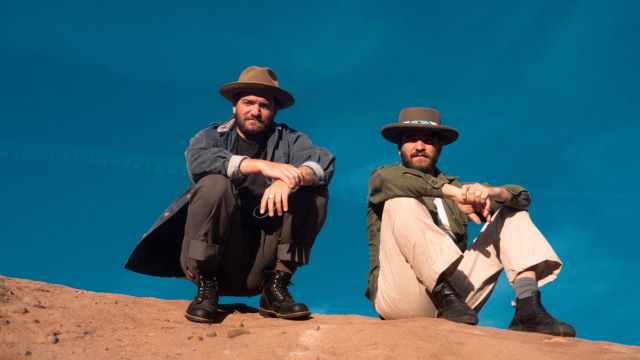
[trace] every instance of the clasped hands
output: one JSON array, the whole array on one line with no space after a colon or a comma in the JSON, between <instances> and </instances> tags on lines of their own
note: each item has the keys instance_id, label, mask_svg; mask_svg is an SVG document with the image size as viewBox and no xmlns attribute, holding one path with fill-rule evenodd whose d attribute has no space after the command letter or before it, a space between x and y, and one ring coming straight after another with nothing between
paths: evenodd
<instances>
[{"instance_id":1,"label":"clasped hands","mask_svg":"<svg viewBox=\"0 0 640 360\"><path fill-rule=\"evenodd\" d=\"M479 213L489 223L491 219L490 209L492 200L503 202L510 200L511 194L502 187L492 187L483 185L479 183L473 183L471 184L464 184L460 189L447 183L443 187L443 196L454 201L458 207L466 216L477 224L481 224L482 220L478 215Z\"/></svg>"}]
</instances>

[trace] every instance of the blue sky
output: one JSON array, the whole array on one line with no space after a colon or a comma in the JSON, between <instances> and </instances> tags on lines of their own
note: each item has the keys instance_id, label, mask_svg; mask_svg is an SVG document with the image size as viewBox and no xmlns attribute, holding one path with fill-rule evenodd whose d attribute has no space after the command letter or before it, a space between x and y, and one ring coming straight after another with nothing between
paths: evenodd
<instances>
[{"instance_id":1,"label":"blue sky","mask_svg":"<svg viewBox=\"0 0 640 360\"><path fill-rule=\"evenodd\" d=\"M566 264L558 280L542 289L546 306L556 317L576 325L579 337L640 345L636 257L638 150L640 103L639 3L632 1L562 1L412 2L352 1L306 4L290 1L271 6L267 2L155 1L1 2L0 23L0 274L58 283L90 290L179 299L192 298L195 288L185 281L154 278L125 271L122 266L136 243L166 205L188 184L183 156L189 138L198 130L230 116L230 104L217 94L220 86L235 79L243 68L250 65L270 66L278 73L282 86L294 94L297 105L278 114L277 119L309 134L315 143L333 150L337 157L337 171L331 186L329 217L314 247L311 264L297 273L292 293L315 311L333 314L349 313L375 315L364 294L368 264L365 211L368 173L377 166L398 161L395 148L378 134L383 125L397 120L399 110L408 106L431 106L441 110L444 122L460 130L460 140L446 148L439 164L444 171L468 181L521 184L532 192L531 216ZM480 315L482 325L505 328L513 315L511 289L503 279ZM258 298L222 300L256 303Z\"/></svg>"}]
</instances>

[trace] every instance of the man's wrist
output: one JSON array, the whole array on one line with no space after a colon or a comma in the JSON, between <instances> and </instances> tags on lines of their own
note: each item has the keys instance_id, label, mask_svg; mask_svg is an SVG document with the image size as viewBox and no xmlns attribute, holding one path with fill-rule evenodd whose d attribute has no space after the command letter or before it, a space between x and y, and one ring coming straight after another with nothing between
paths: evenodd
<instances>
[{"instance_id":1,"label":"man's wrist","mask_svg":"<svg viewBox=\"0 0 640 360\"><path fill-rule=\"evenodd\" d=\"M314 170L310 167L306 165L302 165L297 168L301 171L304 179L302 186L309 186L315 184L317 177L317 176Z\"/></svg>"}]
</instances>

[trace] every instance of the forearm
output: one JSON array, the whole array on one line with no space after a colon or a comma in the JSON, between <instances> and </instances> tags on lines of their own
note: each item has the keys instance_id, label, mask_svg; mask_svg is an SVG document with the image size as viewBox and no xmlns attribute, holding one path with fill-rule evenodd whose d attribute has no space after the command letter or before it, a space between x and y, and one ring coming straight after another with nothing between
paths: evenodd
<instances>
[{"instance_id":1,"label":"forearm","mask_svg":"<svg viewBox=\"0 0 640 360\"><path fill-rule=\"evenodd\" d=\"M376 169L371 175L369 181L369 193L368 202L375 204L380 204L392 198L401 197L414 197L414 198L426 196L431 197L443 197L443 192L444 181L430 175L424 174L417 170L410 169L400 166L390 166Z\"/></svg>"},{"instance_id":2,"label":"forearm","mask_svg":"<svg viewBox=\"0 0 640 360\"><path fill-rule=\"evenodd\" d=\"M241 174L246 175L258 173L261 173L264 166L267 161L265 160L248 158L248 157L241 161L239 168Z\"/></svg>"}]
</instances>

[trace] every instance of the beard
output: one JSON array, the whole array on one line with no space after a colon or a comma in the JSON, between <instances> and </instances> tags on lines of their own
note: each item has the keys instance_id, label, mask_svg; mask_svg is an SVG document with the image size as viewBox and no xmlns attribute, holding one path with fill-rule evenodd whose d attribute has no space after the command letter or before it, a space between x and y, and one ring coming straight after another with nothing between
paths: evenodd
<instances>
[{"instance_id":1,"label":"beard","mask_svg":"<svg viewBox=\"0 0 640 360\"><path fill-rule=\"evenodd\" d=\"M245 117L234 113L235 123L241 133L246 137L250 139L256 140L261 139L267 134L272 127L274 116L270 119L256 119L252 117ZM252 126L248 126L247 121L251 121L253 122Z\"/></svg>"},{"instance_id":2,"label":"beard","mask_svg":"<svg viewBox=\"0 0 640 360\"><path fill-rule=\"evenodd\" d=\"M409 153L401 152L402 163L405 167L415 169L423 172L424 173L433 174L435 169L439 154L431 155L425 152L415 152Z\"/></svg>"}]
</instances>

